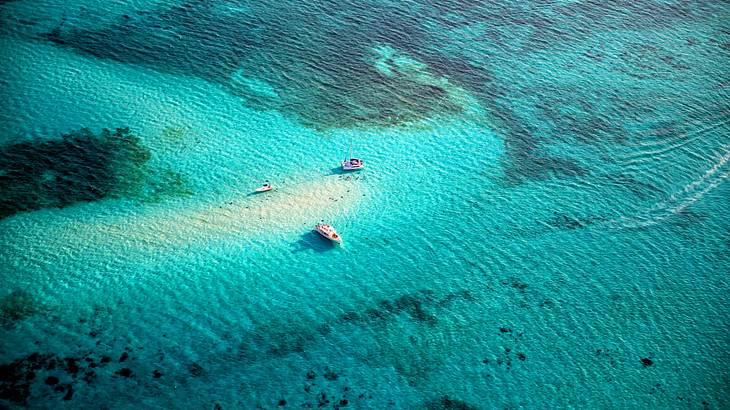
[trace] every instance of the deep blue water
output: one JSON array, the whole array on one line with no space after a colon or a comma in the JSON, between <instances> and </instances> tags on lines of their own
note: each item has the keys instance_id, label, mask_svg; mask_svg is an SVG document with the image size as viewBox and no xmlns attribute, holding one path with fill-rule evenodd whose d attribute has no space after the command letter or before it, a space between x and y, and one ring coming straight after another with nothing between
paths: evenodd
<instances>
[{"instance_id":1,"label":"deep blue water","mask_svg":"<svg viewBox=\"0 0 730 410\"><path fill-rule=\"evenodd\" d=\"M509 408L730 408L729 287L730 64L730 4L706 1L386 1L346 2L200 1L66 2L20 0L0 2L0 95L5 103L0 121L0 408L272 408L476 409ZM320 219L332 223L344 237L344 246L333 246L311 231ZM337 169L350 144L367 165L363 171L344 175ZM258 196L251 191L267 178L278 189Z\"/></svg>"}]
</instances>

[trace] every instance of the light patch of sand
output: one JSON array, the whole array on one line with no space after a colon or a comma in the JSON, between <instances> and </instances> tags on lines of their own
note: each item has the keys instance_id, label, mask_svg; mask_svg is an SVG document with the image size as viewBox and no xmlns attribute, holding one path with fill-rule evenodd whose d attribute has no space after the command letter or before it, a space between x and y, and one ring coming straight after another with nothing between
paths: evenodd
<instances>
[{"instance_id":1,"label":"light patch of sand","mask_svg":"<svg viewBox=\"0 0 730 410\"><path fill-rule=\"evenodd\" d=\"M66 254L74 254L95 251L113 250L115 254L120 250L157 252L172 247L184 247L229 238L252 239L311 230L315 223L322 219L335 223L352 211L363 192L358 180L344 176L331 176L295 185L284 185L272 191L260 194L244 193L233 195L224 202L206 203L175 209L161 206L133 214L123 216L96 214L83 219L75 212L70 216L64 212L57 216L46 215L26 222L19 218L18 223L3 227L6 242L14 236L22 241L22 246L26 257L32 258L33 250L41 252L63 249Z\"/></svg>"}]
</instances>

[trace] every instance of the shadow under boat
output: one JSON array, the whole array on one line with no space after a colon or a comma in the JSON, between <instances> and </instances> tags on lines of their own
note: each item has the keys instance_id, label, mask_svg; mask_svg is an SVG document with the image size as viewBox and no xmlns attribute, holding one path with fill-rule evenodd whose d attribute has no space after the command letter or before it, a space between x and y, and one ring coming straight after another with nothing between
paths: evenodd
<instances>
[{"instance_id":1,"label":"shadow under boat","mask_svg":"<svg viewBox=\"0 0 730 410\"><path fill-rule=\"evenodd\" d=\"M330 171L330 175L342 175L347 173L347 171L344 171L341 166L339 166L332 168Z\"/></svg>"},{"instance_id":2,"label":"shadow under boat","mask_svg":"<svg viewBox=\"0 0 730 410\"><path fill-rule=\"evenodd\" d=\"M336 248L335 244L331 241L324 238L315 231L313 230L300 236L300 238L293 246L293 253L308 251L310 250L316 252L321 253L330 251Z\"/></svg>"}]
</instances>

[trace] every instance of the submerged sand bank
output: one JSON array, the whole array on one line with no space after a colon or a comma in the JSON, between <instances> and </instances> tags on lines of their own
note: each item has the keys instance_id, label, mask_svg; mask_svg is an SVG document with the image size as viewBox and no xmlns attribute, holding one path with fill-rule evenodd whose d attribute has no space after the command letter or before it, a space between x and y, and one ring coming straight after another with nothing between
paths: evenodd
<instances>
[{"instance_id":1,"label":"submerged sand bank","mask_svg":"<svg viewBox=\"0 0 730 410\"><path fill-rule=\"evenodd\" d=\"M247 240L309 230L318 220L325 219L335 223L350 212L363 194L359 181L347 176L330 176L298 184L276 186L276 190L265 193L238 192L222 200L167 208L164 204L128 214L104 214L101 208L103 203L85 205L57 211L46 212L40 217L28 214L7 221L0 228L3 246L8 251L12 248L28 257L38 252L54 254L61 250L65 253L120 251L158 251L165 248L190 246L228 238Z\"/></svg>"}]
</instances>

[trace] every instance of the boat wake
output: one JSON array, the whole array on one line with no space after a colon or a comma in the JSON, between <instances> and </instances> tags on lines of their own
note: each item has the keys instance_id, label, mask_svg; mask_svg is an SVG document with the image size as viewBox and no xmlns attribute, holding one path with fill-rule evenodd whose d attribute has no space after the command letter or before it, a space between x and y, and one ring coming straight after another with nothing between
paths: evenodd
<instances>
[{"instance_id":1,"label":"boat wake","mask_svg":"<svg viewBox=\"0 0 730 410\"><path fill-rule=\"evenodd\" d=\"M619 218L608 222L616 227L630 229L646 227L660 223L670 217L681 213L687 208L698 201L722 183L730 174L730 166L727 164L730 159L730 144L725 144L722 148L723 154L718 157L716 162L701 176L688 184L665 200L658 203L646 211L634 216Z\"/></svg>"},{"instance_id":2,"label":"boat wake","mask_svg":"<svg viewBox=\"0 0 730 410\"><path fill-rule=\"evenodd\" d=\"M638 150L629 153L624 159L624 166L634 166L644 164L648 161L654 161L664 158L674 153L678 150L685 151L690 149L693 143L699 140L709 132L728 124L730 120L724 120L707 125L702 128L696 129L690 132L680 133L673 135L665 135L664 131L671 134L671 128L655 130L659 139L643 141Z\"/></svg>"}]
</instances>

